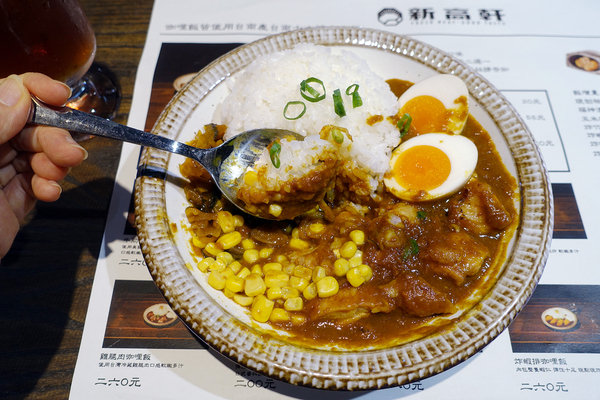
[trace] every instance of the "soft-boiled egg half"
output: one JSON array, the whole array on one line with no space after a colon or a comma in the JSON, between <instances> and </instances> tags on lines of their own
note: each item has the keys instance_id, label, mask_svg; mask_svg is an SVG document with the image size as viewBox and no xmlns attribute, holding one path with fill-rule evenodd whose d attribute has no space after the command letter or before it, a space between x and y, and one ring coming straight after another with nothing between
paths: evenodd
<instances>
[{"instance_id":1,"label":"soft-boiled egg half","mask_svg":"<svg viewBox=\"0 0 600 400\"><path fill-rule=\"evenodd\" d=\"M454 75L443 74L431 77L417 83L408 88L399 98L397 103L399 111L397 115L400 119L404 114L408 114L412 119L410 131L415 134L442 132L461 134L469 113L468 104L468 90L464 82Z\"/></svg>"},{"instance_id":2,"label":"soft-boiled egg half","mask_svg":"<svg viewBox=\"0 0 600 400\"><path fill-rule=\"evenodd\" d=\"M478 152L474 143L464 136L441 133L430 133L414 137L403 143L392 152L390 163L390 170L385 174L384 181L386 188L398 198L409 201L427 201L447 196L456 192L469 180L475 169L478 158Z\"/></svg>"}]
</instances>

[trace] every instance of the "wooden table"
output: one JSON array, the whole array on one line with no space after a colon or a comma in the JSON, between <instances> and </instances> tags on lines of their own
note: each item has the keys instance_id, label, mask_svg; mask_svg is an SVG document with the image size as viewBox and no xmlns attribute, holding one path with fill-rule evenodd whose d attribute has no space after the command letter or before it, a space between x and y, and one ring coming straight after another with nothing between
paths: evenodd
<instances>
[{"instance_id":1,"label":"wooden table","mask_svg":"<svg viewBox=\"0 0 600 400\"><path fill-rule=\"evenodd\" d=\"M0 398L63 399L68 397L82 333L91 289L121 149L121 143L101 138L95 138L84 143L90 156L82 166L73 169L63 183L63 195L59 201L49 204L39 203L20 233L11 251L2 261L0 269L0 381ZM122 88L122 99L116 122L126 123L132 97L134 81L147 32L153 0L80 0L95 30L98 45L96 61L107 65L116 75Z\"/></svg>"}]
</instances>

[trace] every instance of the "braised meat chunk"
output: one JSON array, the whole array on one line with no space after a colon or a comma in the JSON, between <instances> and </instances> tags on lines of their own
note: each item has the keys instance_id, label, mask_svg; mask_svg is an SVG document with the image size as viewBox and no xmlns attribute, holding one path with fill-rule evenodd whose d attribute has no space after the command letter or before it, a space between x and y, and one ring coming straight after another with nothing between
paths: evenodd
<instances>
[{"instance_id":1,"label":"braised meat chunk","mask_svg":"<svg viewBox=\"0 0 600 400\"><path fill-rule=\"evenodd\" d=\"M398 308L408 315L422 317L454 312L454 306L447 296L436 289L421 277L408 273L403 273L388 283L381 285L365 285L358 288L347 288L340 290L336 296L309 303L310 315L311 319L324 318L336 319L346 323L355 321L372 313L388 313Z\"/></svg>"},{"instance_id":2,"label":"braised meat chunk","mask_svg":"<svg viewBox=\"0 0 600 400\"><path fill-rule=\"evenodd\" d=\"M480 181L476 179L472 179L465 187L461 195L456 197L451 201L449 211L449 218L451 222L456 224L469 231L478 235L487 235L495 233L507 227L512 221L512 216L506 209L502 203L498 198L489 184Z\"/></svg>"},{"instance_id":3,"label":"braised meat chunk","mask_svg":"<svg viewBox=\"0 0 600 400\"><path fill-rule=\"evenodd\" d=\"M430 269L441 276L451 279L458 285L462 285L467 277L476 274L481 268L486 260L489 256L489 250L466 232L453 232L443 236L436 236L423 251L422 258Z\"/></svg>"}]
</instances>

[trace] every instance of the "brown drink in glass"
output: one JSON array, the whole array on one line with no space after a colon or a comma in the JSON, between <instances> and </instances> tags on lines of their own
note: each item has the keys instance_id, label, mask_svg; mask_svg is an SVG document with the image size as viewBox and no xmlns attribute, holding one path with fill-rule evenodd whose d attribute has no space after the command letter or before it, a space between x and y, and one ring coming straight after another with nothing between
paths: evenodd
<instances>
[{"instance_id":1,"label":"brown drink in glass","mask_svg":"<svg viewBox=\"0 0 600 400\"><path fill-rule=\"evenodd\" d=\"M42 73L71 85L78 81L89 68L94 58L96 42L92 29L77 0L0 0L0 77L34 71Z\"/></svg>"},{"instance_id":2,"label":"brown drink in glass","mask_svg":"<svg viewBox=\"0 0 600 400\"><path fill-rule=\"evenodd\" d=\"M113 118L119 103L120 95L118 85L113 75L104 67L92 63L94 59L96 47L95 35L83 10L77 0L0 0L0 79L12 74L20 74L26 72L39 72L66 83L71 87L73 95L68 103L70 107L93 113L106 118Z\"/></svg>"}]
</instances>

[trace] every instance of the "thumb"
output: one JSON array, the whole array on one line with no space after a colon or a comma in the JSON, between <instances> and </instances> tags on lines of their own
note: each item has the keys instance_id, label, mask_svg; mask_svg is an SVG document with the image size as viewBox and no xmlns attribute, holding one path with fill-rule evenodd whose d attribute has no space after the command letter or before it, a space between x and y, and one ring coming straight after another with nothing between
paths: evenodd
<instances>
[{"instance_id":1,"label":"thumb","mask_svg":"<svg viewBox=\"0 0 600 400\"><path fill-rule=\"evenodd\" d=\"M22 130L26 123L31 103L29 94L24 86L21 78L15 74L0 80L0 144L6 143Z\"/></svg>"}]
</instances>

